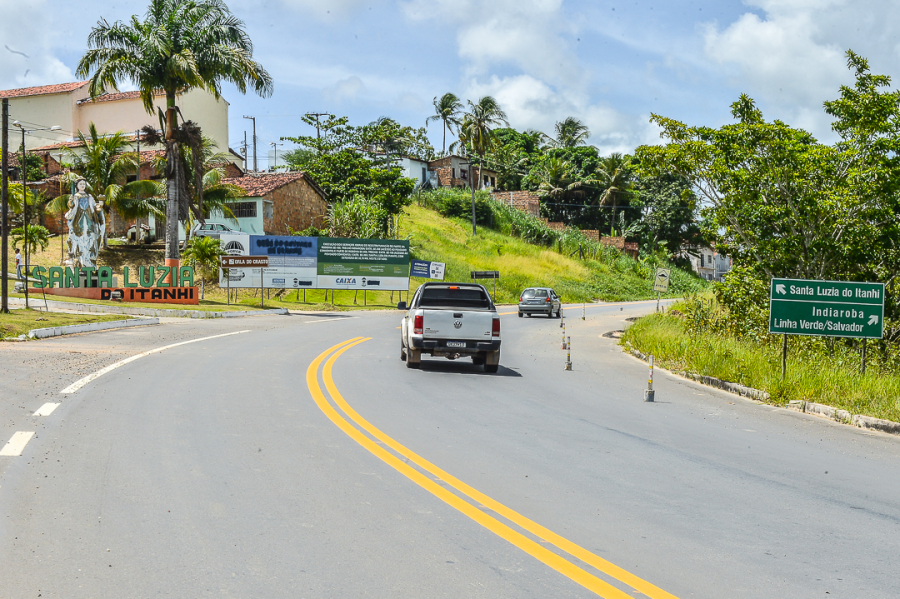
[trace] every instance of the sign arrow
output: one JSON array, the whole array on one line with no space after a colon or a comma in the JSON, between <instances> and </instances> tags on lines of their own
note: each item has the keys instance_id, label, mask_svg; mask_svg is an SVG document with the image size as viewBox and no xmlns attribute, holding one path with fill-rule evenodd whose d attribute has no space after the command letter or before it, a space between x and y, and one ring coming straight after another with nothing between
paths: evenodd
<instances>
[{"instance_id":1,"label":"sign arrow","mask_svg":"<svg viewBox=\"0 0 900 599\"><path fill-rule=\"evenodd\" d=\"M877 324L879 320L879 316L875 315L871 315L869 318L868 324L870 325Z\"/></svg>"},{"instance_id":2,"label":"sign arrow","mask_svg":"<svg viewBox=\"0 0 900 599\"><path fill-rule=\"evenodd\" d=\"M786 294L786 289L784 285L782 284L776 284L776 292L782 294Z\"/></svg>"}]
</instances>

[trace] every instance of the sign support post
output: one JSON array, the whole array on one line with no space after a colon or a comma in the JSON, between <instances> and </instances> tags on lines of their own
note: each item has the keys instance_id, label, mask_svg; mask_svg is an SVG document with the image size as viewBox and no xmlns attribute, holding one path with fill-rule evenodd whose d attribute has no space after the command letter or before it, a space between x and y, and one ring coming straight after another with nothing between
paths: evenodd
<instances>
[{"instance_id":1,"label":"sign support post","mask_svg":"<svg viewBox=\"0 0 900 599\"><path fill-rule=\"evenodd\" d=\"M231 296L230 295L230 280L231 278L230 273L230 269L225 269L226 280L227 286L227 305L230 305Z\"/></svg>"},{"instance_id":2,"label":"sign support post","mask_svg":"<svg viewBox=\"0 0 900 599\"><path fill-rule=\"evenodd\" d=\"M260 286L260 290L261 308L264 308L264 268L261 267L260 270L261 277Z\"/></svg>"},{"instance_id":3,"label":"sign support post","mask_svg":"<svg viewBox=\"0 0 900 599\"><path fill-rule=\"evenodd\" d=\"M782 373L781 378L783 382L786 376L786 365L788 345L787 344L787 334L783 334L782 355Z\"/></svg>"},{"instance_id":4,"label":"sign support post","mask_svg":"<svg viewBox=\"0 0 900 599\"><path fill-rule=\"evenodd\" d=\"M671 269L657 268L655 273L653 289L658 295L657 300L656 311L658 314L660 307L660 303L661 293L668 292L671 272Z\"/></svg>"}]
</instances>

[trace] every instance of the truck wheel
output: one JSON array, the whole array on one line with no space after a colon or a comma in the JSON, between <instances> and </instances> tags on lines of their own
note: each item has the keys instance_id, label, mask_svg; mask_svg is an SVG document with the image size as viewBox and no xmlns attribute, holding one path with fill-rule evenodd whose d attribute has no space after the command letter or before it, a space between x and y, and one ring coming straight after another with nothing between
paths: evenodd
<instances>
[{"instance_id":1,"label":"truck wheel","mask_svg":"<svg viewBox=\"0 0 900 599\"><path fill-rule=\"evenodd\" d=\"M407 355L401 341L401 345L400 356L401 361L406 361L407 359Z\"/></svg>"},{"instance_id":2,"label":"truck wheel","mask_svg":"<svg viewBox=\"0 0 900 599\"><path fill-rule=\"evenodd\" d=\"M480 365L484 365L486 360L484 354L478 354L472 356L472 360L474 365L478 366Z\"/></svg>"},{"instance_id":3,"label":"truck wheel","mask_svg":"<svg viewBox=\"0 0 900 599\"><path fill-rule=\"evenodd\" d=\"M484 364L484 369L486 373L496 373L498 372L499 364Z\"/></svg>"},{"instance_id":4,"label":"truck wheel","mask_svg":"<svg viewBox=\"0 0 900 599\"><path fill-rule=\"evenodd\" d=\"M407 368L416 369L420 368L421 364L421 351L417 350L408 349L406 356L406 364Z\"/></svg>"}]
</instances>

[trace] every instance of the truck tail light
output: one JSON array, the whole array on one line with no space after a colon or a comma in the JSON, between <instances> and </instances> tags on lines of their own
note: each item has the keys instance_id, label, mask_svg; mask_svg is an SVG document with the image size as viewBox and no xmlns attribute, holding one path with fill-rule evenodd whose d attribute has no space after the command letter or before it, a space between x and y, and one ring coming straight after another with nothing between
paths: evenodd
<instances>
[{"instance_id":1,"label":"truck tail light","mask_svg":"<svg viewBox=\"0 0 900 599\"><path fill-rule=\"evenodd\" d=\"M500 319L498 318L494 318L492 322L492 337L499 337L500 335Z\"/></svg>"},{"instance_id":2,"label":"truck tail light","mask_svg":"<svg viewBox=\"0 0 900 599\"><path fill-rule=\"evenodd\" d=\"M416 315L414 319L414 334L423 334L424 326L424 320L423 315Z\"/></svg>"}]
</instances>

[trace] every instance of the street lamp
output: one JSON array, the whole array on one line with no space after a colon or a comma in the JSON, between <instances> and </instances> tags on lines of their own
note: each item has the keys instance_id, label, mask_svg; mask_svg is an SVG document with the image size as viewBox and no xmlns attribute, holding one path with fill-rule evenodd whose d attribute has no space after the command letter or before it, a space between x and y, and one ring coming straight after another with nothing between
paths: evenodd
<instances>
[{"instance_id":1,"label":"street lamp","mask_svg":"<svg viewBox=\"0 0 900 599\"><path fill-rule=\"evenodd\" d=\"M57 131L62 129L58 124L51 127L43 128L26 129L19 120L13 122L13 126L18 127L22 133L22 158L20 166L22 170L23 198L23 224L25 275L24 288L26 309L29 309L28 286L29 275L28 244L29 246L28 231L27 194L26 146L25 148L25 135L38 131Z\"/></svg>"}]
</instances>

